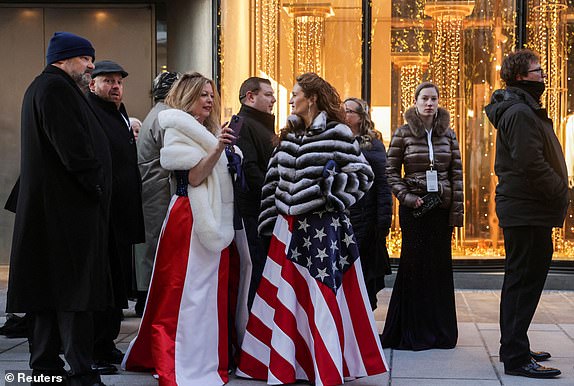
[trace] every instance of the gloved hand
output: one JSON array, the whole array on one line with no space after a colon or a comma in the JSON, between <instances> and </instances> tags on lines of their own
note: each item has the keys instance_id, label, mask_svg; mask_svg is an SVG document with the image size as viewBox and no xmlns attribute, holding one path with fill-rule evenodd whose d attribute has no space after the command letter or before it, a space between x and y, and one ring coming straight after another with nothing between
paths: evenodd
<instances>
[{"instance_id":1,"label":"gloved hand","mask_svg":"<svg viewBox=\"0 0 574 386\"><path fill-rule=\"evenodd\" d=\"M322 173L324 178L335 175L338 171L338 167L336 162L333 160L329 160L325 166Z\"/></svg>"}]
</instances>

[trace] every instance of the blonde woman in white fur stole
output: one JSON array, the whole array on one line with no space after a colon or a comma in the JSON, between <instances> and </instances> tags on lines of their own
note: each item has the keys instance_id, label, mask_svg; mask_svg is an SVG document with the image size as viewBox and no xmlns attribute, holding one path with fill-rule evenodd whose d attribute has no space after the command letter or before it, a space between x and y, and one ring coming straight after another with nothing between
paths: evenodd
<instances>
[{"instance_id":1,"label":"blonde woman in white fur stole","mask_svg":"<svg viewBox=\"0 0 574 386\"><path fill-rule=\"evenodd\" d=\"M246 302L250 271L248 266L249 258L244 231L234 229L233 185L225 150L235 139L230 128L220 126L220 100L213 81L197 73L183 75L171 89L165 100L170 109L159 112L158 119L160 126L165 129L164 146L161 150L161 166L174 172L177 182L177 190L171 201L162 229L146 305L137 337L132 341L122 364L123 368L132 371L151 371L158 377L160 385L221 385L228 382L229 356L229 342L240 343L247 319ZM229 319L235 323L236 331L230 331Z\"/></svg>"}]
</instances>

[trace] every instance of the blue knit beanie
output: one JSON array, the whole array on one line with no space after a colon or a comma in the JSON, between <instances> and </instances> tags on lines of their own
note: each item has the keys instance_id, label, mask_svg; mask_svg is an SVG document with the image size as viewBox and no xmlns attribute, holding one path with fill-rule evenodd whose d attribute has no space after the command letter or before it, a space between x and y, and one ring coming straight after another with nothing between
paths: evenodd
<instances>
[{"instance_id":1,"label":"blue knit beanie","mask_svg":"<svg viewBox=\"0 0 574 386\"><path fill-rule=\"evenodd\" d=\"M95 61L95 50L90 42L86 39L77 35L67 32L55 32L50 40L47 51L46 58L48 65L58 61L79 56L90 56Z\"/></svg>"}]
</instances>

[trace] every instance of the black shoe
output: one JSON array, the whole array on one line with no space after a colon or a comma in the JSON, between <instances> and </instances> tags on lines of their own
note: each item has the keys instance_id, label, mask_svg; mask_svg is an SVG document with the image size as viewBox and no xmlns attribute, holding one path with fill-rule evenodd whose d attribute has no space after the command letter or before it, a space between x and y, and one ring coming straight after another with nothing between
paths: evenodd
<instances>
[{"instance_id":1,"label":"black shoe","mask_svg":"<svg viewBox=\"0 0 574 386\"><path fill-rule=\"evenodd\" d=\"M537 362L539 362L547 360L550 358L551 358L551 354L549 352L539 351L530 351L530 356Z\"/></svg>"},{"instance_id":2,"label":"black shoe","mask_svg":"<svg viewBox=\"0 0 574 386\"><path fill-rule=\"evenodd\" d=\"M28 338L28 323L30 318L27 314L22 317L14 314L7 314L6 321L4 325L0 329L0 335L4 335L8 338Z\"/></svg>"},{"instance_id":3,"label":"black shoe","mask_svg":"<svg viewBox=\"0 0 574 386\"><path fill-rule=\"evenodd\" d=\"M95 359L96 361L105 362L111 364L121 364L123 360L124 354L118 349L114 347L111 351L104 355L96 355Z\"/></svg>"},{"instance_id":4,"label":"black shoe","mask_svg":"<svg viewBox=\"0 0 574 386\"><path fill-rule=\"evenodd\" d=\"M93 371L98 374L101 375L110 375L115 374L119 371L118 370L113 364L103 361L95 361L95 363L91 366Z\"/></svg>"},{"instance_id":5,"label":"black shoe","mask_svg":"<svg viewBox=\"0 0 574 386\"><path fill-rule=\"evenodd\" d=\"M521 376L533 378L552 378L557 376L561 374L560 370L553 368L542 366L533 359L531 359L531 362L523 366L514 369L508 370L505 369L505 374L510 375Z\"/></svg>"}]
</instances>

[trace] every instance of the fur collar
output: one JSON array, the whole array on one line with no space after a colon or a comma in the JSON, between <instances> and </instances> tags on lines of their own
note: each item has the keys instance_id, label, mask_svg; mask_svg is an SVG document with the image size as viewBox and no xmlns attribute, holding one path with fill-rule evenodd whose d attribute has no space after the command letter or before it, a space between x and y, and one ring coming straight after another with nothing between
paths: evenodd
<instances>
[{"instance_id":1,"label":"fur collar","mask_svg":"<svg viewBox=\"0 0 574 386\"><path fill-rule=\"evenodd\" d=\"M188 186L188 196L193 214L193 232L198 238L202 245L211 251L218 253L230 244L234 236L233 221L233 188L230 174L227 168L227 159L223 152L218 161L214 166L212 171L202 183L195 187ZM170 109L158 113L158 121L161 127L165 129L164 145L160 153L160 161L163 168L170 170L189 170L199 163L211 150L217 146L217 138L189 114L180 110Z\"/></svg>"},{"instance_id":2,"label":"fur collar","mask_svg":"<svg viewBox=\"0 0 574 386\"><path fill-rule=\"evenodd\" d=\"M413 106L406 111L404 115L406 121L413 136L417 137L421 137L426 135L426 131L422 121L419 117L416 112L416 107ZM436 135L444 135L450 126L450 114L446 109L439 107L437 112L437 116L434 121L433 128L433 133L436 133Z\"/></svg>"},{"instance_id":3,"label":"fur collar","mask_svg":"<svg viewBox=\"0 0 574 386\"><path fill-rule=\"evenodd\" d=\"M168 109L158 113L158 122L162 128L175 128L180 134L189 138L201 146L202 149L207 151L217 146L217 138L206 127L201 124L191 115L179 109Z\"/></svg>"}]
</instances>

